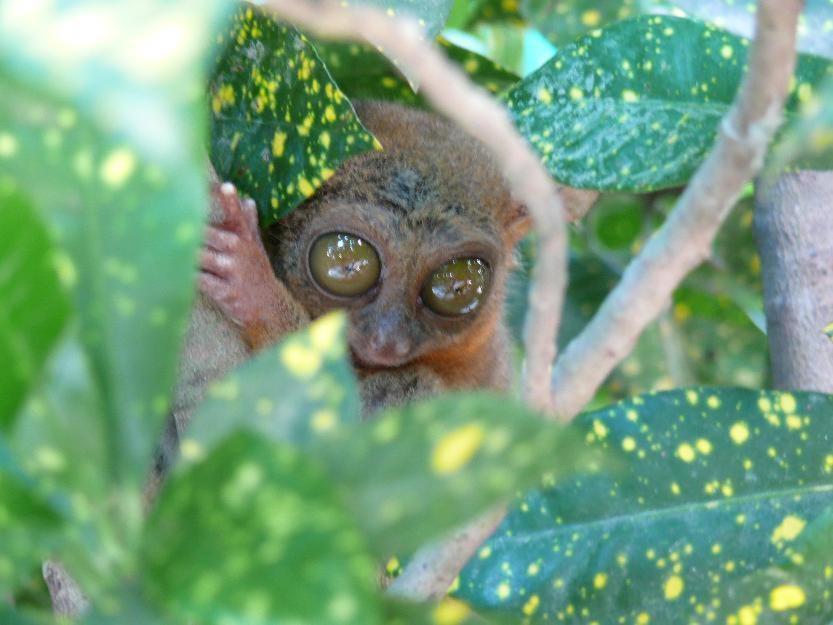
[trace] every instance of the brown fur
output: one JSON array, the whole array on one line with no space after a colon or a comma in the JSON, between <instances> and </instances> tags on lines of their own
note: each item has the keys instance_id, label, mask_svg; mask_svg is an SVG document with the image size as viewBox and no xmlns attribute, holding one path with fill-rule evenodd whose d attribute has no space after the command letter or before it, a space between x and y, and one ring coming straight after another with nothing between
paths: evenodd
<instances>
[{"instance_id":1,"label":"brown fur","mask_svg":"<svg viewBox=\"0 0 833 625\"><path fill-rule=\"evenodd\" d=\"M364 154L350 160L308 201L287 218L267 230L264 241L279 278L314 319L333 308L346 308L350 316L350 343L366 393L372 408L443 389L476 388L508 389L511 381L509 343L503 320L503 299L516 241L528 228L527 215L513 202L499 170L483 146L450 123L434 115L391 103L358 103L357 114L384 146L384 151ZM365 296L345 301L326 294L312 281L306 264L310 246L320 234L340 230L357 234L372 244L380 254L383 268L379 286ZM471 315L453 319L439 317L420 303L419 293L427 277L447 260L472 254L488 260L492 271L492 285L483 307ZM368 340L382 326L392 335L404 336L412 347L406 358L392 367L379 368L365 365ZM391 384L392 375L426 379L398 390L377 388ZM384 394L384 401L373 400Z\"/></svg>"}]
</instances>

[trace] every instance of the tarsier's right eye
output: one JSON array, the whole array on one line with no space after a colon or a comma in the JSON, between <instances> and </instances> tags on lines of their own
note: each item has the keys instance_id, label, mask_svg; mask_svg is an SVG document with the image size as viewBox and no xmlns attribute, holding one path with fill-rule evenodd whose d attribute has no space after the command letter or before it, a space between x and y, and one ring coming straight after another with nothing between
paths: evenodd
<instances>
[{"instance_id":1,"label":"tarsier's right eye","mask_svg":"<svg viewBox=\"0 0 833 625\"><path fill-rule=\"evenodd\" d=\"M444 264L433 273L423 287L421 298L425 305L438 314L450 317L461 316L474 312L481 304L488 292L491 279L491 271L489 266L483 259L471 257L454 259Z\"/></svg>"},{"instance_id":2,"label":"tarsier's right eye","mask_svg":"<svg viewBox=\"0 0 833 625\"><path fill-rule=\"evenodd\" d=\"M309 263L312 276L321 288L334 295L344 297L356 297L369 291L379 280L381 265L377 252L369 243L357 236L345 233L334 232L323 235L317 239L310 250Z\"/></svg>"}]
</instances>

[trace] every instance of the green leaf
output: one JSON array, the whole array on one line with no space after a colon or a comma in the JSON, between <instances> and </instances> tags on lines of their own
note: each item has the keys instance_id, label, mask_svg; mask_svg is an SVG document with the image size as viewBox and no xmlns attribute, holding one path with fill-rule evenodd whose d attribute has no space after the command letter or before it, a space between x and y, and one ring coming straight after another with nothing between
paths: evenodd
<instances>
[{"instance_id":1,"label":"green leaf","mask_svg":"<svg viewBox=\"0 0 833 625\"><path fill-rule=\"evenodd\" d=\"M218 382L209 387L206 399L196 413L181 446L185 460L199 458L224 438L240 429L250 429L273 440L305 445L318 436L326 435L345 423L358 420L360 408L354 373L347 358L346 343L346 319L342 314L334 313L315 321L306 329L289 337L274 348L264 351Z\"/></svg>"},{"instance_id":2,"label":"green leaf","mask_svg":"<svg viewBox=\"0 0 833 625\"><path fill-rule=\"evenodd\" d=\"M667 2L680 8L693 17L711 22L719 27L743 36L751 37L755 24L755 12L749 10L748 5L731 0L666 0ZM833 58L833 39L831 35L833 20L833 5L827 0L807 0L798 31L798 51Z\"/></svg>"},{"instance_id":3,"label":"green leaf","mask_svg":"<svg viewBox=\"0 0 833 625\"><path fill-rule=\"evenodd\" d=\"M45 360L69 314L68 304L55 270L55 252L43 225L35 214L31 205L21 194L0 186L0 362L4 363L5 374L0 377L0 432L10 425L21 402L36 379ZM5 140L7 149L14 140L0 129L0 154Z\"/></svg>"},{"instance_id":4,"label":"green leaf","mask_svg":"<svg viewBox=\"0 0 833 625\"><path fill-rule=\"evenodd\" d=\"M14 460L4 440L0 437L0 598L10 594L18 584L25 580L34 568L39 567L43 559L55 544L62 525L62 515L52 502L46 500L31 478L24 473Z\"/></svg>"},{"instance_id":5,"label":"green leaf","mask_svg":"<svg viewBox=\"0 0 833 625\"><path fill-rule=\"evenodd\" d=\"M413 90L406 79L389 59L369 45L333 42L315 42L316 49L339 88L352 100L365 100L369 99L394 100L413 106L426 107L424 99ZM485 57L450 43L440 37L437 42L444 52L465 71L471 80L494 94L504 91L519 81L519 77L504 69Z\"/></svg>"},{"instance_id":6,"label":"green leaf","mask_svg":"<svg viewBox=\"0 0 833 625\"><path fill-rule=\"evenodd\" d=\"M454 0L345 0L343 6L358 5L365 5L383 9L392 17L405 16L416 19L425 30L428 39L432 39L440 33L444 26L451 10Z\"/></svg>"},{"instance_id":7,"label":"green leaf","mask_svg":"<svg viewBox=\"0 0 833 625\"><path fill-rule=\"evenodd\" d=\"M50 614L32 613L19 611L14 608L0 604L0 621L5 625L46 625L55 623L54 617Z\"/></svg>"},{"instance_id":8,"label":"green leaf","mask_svg":"<svg viewBox=\"0 0 833 625\"><path fill-rule=\"evenodd\" d=\"M374 564L366 552L361 537L338 502L328 479L305 458L286 447L271 442L250 433L239 433L227 439L204 461L169 482L148 522L144 545L144 569L142 580L149 597L176 618L197 621L205 625L231 623L262 624L305 623L335 623L370 625L380 622L380 609L375 600Z\"/></svg>"},{"instance_id":9,"label":"green leaf","mask_svg":"<svg viewBox=\"0 0 833 625\"><path fill-rule=\"evenodd\" d=\"M462 573L459 594L478 608L529 616L529 623L566 622L688 623L712 620L725 589L752 573L788 558L802 529L833 504L833 456L830 445L830 419L833 414L833 396L700 388L641 397L578 418L589 439L602 449L622 449L630 460L630 470L622 475L582 476L527 495Z\"/></svg>"},{"instance_id":10,"label":"green leaf","mask_svg":"<svg viewBox=\"0 0 833 625\"><path fill-rule=\"evenodd\" d=\"M833 596L830 591L833 578L833 508L828 508L823 515L805 528L802 519L795 517L791 521L799 535L785 552L780 565L768 568L725 588L721 600L721 611L726 620L734 618L740 623L754 615L758 624L818 623L822 625L828 624L833 613Z\"/></svg>"},{"instance_id":11,"label":"green leaf","mask_svg":"<svg viewBox=\"0 0 833 625\"><path fill-rule=\"evenodd\" d=\"M282 25L250 6L236 13L230 31L219 40L222 50L211 78L210 93L212 111L211 138L211 160L220 178L231 181L257 202L262 223L268 224L287 214L308 197L349 157L378 147L378 143L361 125L350 103L334 83L310 42L293 27Z\"/></svg>"},{"instance_id":12,"label":"green leaf","mask_svg":"<svg viewBox=\"0 0 833 625\"><path fill-rule=\"evenodd\" d=\"M561 49L554 59L513 88L506 99L519 131L530 140L555 178L563 183L580 188L644 191L680 185L687 181L711 149L720 122L730 108L744 72L749 42L696 21L675 17L645 16L614 24ZM817 57L800 58L795 91L788 105L790 118L801 100L811 97L814 88L831 70L830 64Z\"/></svg>"},{"instance_id":13,"label":"green leaf","mask_svg":"<svg viewBox=\"0 0 833 625\"><path fill-rule=\"evenodd\" d=\"M639 13L639 0L521 0L521 14L551 41L559 46L565 44L594 29L605 26L610 23L627 18Z\"/></svg>"},{"instance_id":14,"label":"green leaf","mask_svg":"<svg viewBox=\"0 0 833 625\"><path fill-rule=\"evenodd\" d=\"M520 488L537 483L544 473L552 481L583 468L596 466L601 457L589 451L576 431L549 423L516 401L489 393L444 396L385 412L372 422L341 429L314 445L315 454L328 470L378 554L404 553L470 519L511 496Z\"/></svg>"},{"instance_id":15,"label":"green leaf","mask_svg":"<svg viewBox=\"0 0 833 625\"><path fill-rule=\"evenodd\" d=\"M833 342L833 323L832 323L825 327L824 332Z\"/></svg>"},{"instance_id":16,"label":"green leaf","mask_svg":"<svg viewBox=\"0 0 833 625\"><path fill-rule=\"evenodd\" d=\"M109 463L108 478L137 488L144 479L167 410L176 367L176 350L189 312L203 215L208 202L203 146L204 119L199 89L204 38L221 2L182 2L174 6L158 1L125 5L88 0L55 6L44 4L0 18L0 48L4 55L0 68L0 132L7 136L2 167L34 201L40 213L54 230L67 257L61 268L72 288L82 336L103 401ZM91 32L75 30L79 24L87 24Z\"/></svg>"}]
</instances>

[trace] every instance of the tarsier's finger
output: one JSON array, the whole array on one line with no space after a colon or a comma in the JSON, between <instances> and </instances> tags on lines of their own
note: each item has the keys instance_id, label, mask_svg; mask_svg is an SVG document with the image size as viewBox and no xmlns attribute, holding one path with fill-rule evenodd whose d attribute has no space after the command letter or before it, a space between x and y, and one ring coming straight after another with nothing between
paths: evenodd
<instances>
[{"instance_id":1,"label":"tarsier's finger","mask_svg":"<svg viewBox=\"0 0 833 625\"><path fill-rule=\"evenodd\" d=\"M242 225L242 210L240 198L234 185L228 181L220 185L218 197L219 201L224 217L224 225L230 229L239 230Z\"/></svg>"},{"instance_id":2,"label":"tarsier's finger","mask_svg":"<svg viewBox=\"0 0 833 625\"><path fill-rule=\"evenodd\" d=\"M249 197L242 201L242 212L248 228L249 233L253 236L259 236L259 218L255 201Z\"/></svg>"},{"instance_id":3,"label":"tarsier's finger","mask_svg":"<svg viewBox=\"0 0 833 625\"><path fill-rule=\"evenodd\" d=\"M203 246L208 249L228 253L233 253L239 244L239 234L213 226L208 226L205 231Z\"/></svg>"},{"instance_id":4,"label":"tarsier's finger","mask_svg":"<svg viewBox=\"0 0 833 625\"><path fill-rule=\"evenodd\" d=\"M222 279L212 274L202 271L198 275L198 285L200 293L208 297L219 304L228 294L228 284Z\"/></svg>"},{"instance_id":5,"label":"tarsier's finger","mask_svg":"<svg viewBox=\"0 0 833 625\"><path fill-rule=\"evenodd\" d=\"M230 274L234 266L234 262L233 258L225 254L217 252L213 250L204 249L200 255L200 269L201 271L215 276L219 278L224 278Z\"/></svg>"}]
</instances>

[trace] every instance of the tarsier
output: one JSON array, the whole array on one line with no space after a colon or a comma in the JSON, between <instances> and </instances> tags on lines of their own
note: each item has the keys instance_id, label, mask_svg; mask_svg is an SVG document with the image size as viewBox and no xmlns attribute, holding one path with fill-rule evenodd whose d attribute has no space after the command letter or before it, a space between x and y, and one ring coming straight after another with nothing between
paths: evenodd
<instances>
[{"instance_id":1,"label":"tarsier","mask_svg":"<svg viewBox=\"0 0 833 625\"><path fill-rule=\"evenodd\" d=\"M200 299L195 309L183 357L172 422L168 428L166 457L174 452L176 436L184 428L207 383L261 349L333 309L346 309L349 319L348 344L360 386L364 414L446 390L483 388L507 390L512 380L510 341L503 314L505 286L513 264L515 244L528 232L530 220L523 206L512 198L500 172L485 147L452 124L432 114L389 103L367 102L355 105L359 118L385 148L351 158L311 197L287 217L260 232L255 204L238 196L232 185L214 185L213 212L200 262Z\"/></svg>"}]
</instances>

